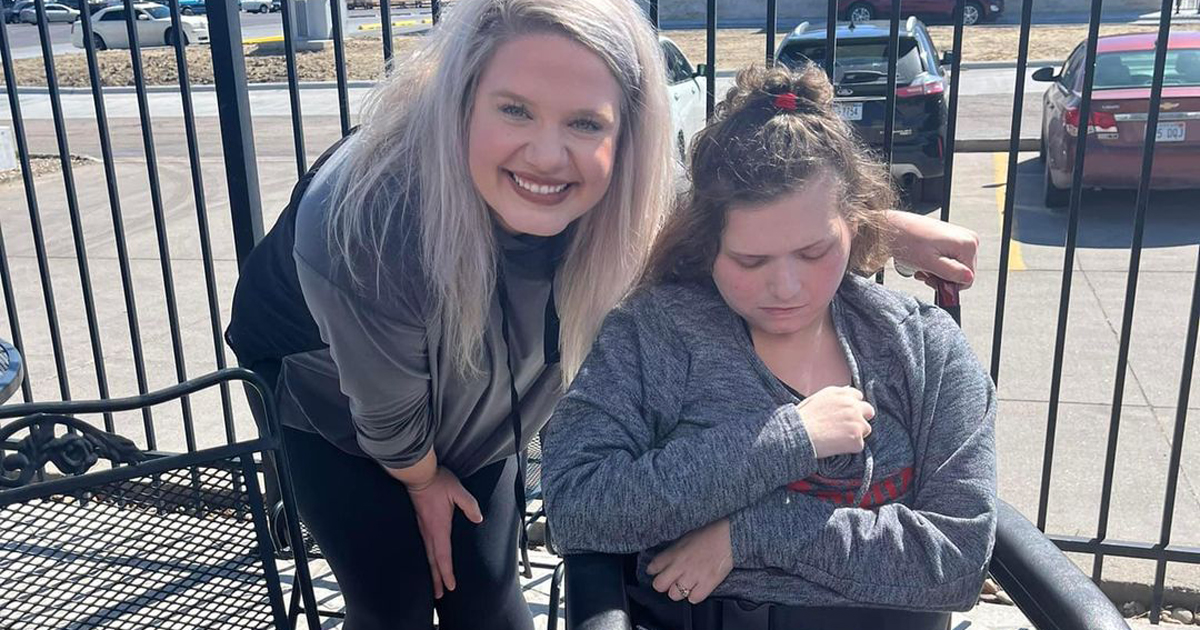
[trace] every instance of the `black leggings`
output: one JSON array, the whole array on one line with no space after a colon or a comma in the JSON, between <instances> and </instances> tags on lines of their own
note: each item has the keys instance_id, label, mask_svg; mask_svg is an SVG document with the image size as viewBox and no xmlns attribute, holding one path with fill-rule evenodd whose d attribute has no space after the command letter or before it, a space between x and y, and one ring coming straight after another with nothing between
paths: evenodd
<instances>
[{"instance_id":1,"label":"black leggings","mask_svg":"<svg viewBox=\"0 0 1200 630\"><path fill-rule=\"evenodd\" d=\"M346 603L346 630L400 630L432 628L435 606L441 630L532 630L534 624L517 579L517 508L513 488L517 468L515 456L488 466L460 481L478 502L485 521L475 526L456 510L451 535L456 588L435 602L429 565L407 490L371 460L346 454L318 435L284 427L283 436L288 450L299 513L333 570Z\"/></svg>"}]
</instances>

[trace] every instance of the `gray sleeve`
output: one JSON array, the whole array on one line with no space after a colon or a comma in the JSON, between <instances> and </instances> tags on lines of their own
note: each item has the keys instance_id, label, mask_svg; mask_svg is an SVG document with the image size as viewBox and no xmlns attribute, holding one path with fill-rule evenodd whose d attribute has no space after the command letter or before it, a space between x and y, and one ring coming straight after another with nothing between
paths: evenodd
<instances>
[{"instance_id":1,"label":"gray sleeve","mask_svg":"<svg viewBox=\"0 0 1200 630\"><path fill-rule=\"evenodd\" d=\"M307 305L336 364L342 392L348 397L358 443L367 454L385 466L399 468L411 466L421 459L433 445L438 425L430 407L430 378L424 322L415 316L404 320L375 308L360 296L349 293L317 271L297 252L295 256L298 277Z\"/></svg>"},{"instance_id":2,"label":"gray sleeve","mask_svg":"<svg viewBox=\"0 0 1200 630\"><path fill-rule=\"evenodd\" d=\"M814 497L779 490L753 506L730 517L735 567L744 568L777 568L802 577L865 605L934 610L969 610L977 599L994 543L996 519L996 487L994 443L995 391L990 379L977 362L964 337L947 317L948 324L934 327L923 339L926 363L909 384L918 395L913 408L919 411L918 425L926 436L913 435L918 456L911 508L897 502L872 509L837 507Z\"/></svg>"},{"instance_id":3,"label":"gray sleeve","mask_svg":"<svg viewBox=\"0 0 1200 630\"><path fill-rule=\"evenodd\" d=\"M625 307L613 312L607 319L583 367L548 424L544 445L543 477L548 515L553 525L555 542L563 553L585 552L632 553L674 540L688 532L746 506L773 489L815 472L815 454L793 405L728 420L719 426L657 445L656 435L666 435L680 421L690 356L666 315L655 305L643 300L636 309Z\"/></svg>"}]
</instances>

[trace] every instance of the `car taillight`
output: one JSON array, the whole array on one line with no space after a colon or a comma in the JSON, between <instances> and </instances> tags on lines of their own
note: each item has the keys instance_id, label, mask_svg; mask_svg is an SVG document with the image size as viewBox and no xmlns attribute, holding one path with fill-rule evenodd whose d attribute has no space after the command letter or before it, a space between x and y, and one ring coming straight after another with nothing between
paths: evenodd
<instances>
[{"instance_id":1,"label":"car taillight","mask_svg":"<svg viewBox=\"0 0 1200 630\"><path fill-rule=\"evenodd\" d=\"M1087 133L1117 133L1115 115L1109 112L1091 112ZM1080 122L1080 110L1077 108L1070 108L1065 111L1064 120L1068 134L1072 136L1077 136Z\"/></svg>"},{"instance_id":2,"label":"car taillight","mask_svg":"<svg viewBox=\"0 0 1200 630\"><path fill-rule=\"evenodd\" d=\"M945 86L941 79L935 78L931 78L920 81L908 86L897 87L895 95L899 98L906 98L943 93Z\"/></svg>"}]
</instances>

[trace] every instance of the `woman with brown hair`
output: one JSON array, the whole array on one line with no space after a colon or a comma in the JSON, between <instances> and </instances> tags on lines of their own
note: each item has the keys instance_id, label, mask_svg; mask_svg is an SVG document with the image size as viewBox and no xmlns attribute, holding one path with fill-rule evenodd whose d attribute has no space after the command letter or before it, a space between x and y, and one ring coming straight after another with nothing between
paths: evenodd
<instances>
[{"instance_id":1,"label":"woman with brown hair","mask_svg":"<svg viewBox=\"0 0 1200 630\"><path fill-rule=\"evenodd\" d=\"M994 388L955 323L942 310L882 287L861 276L877 270L888 256L889 229L885 213L896 201L891 179L832 110L832 87L818 68L782 69L744 71L694 145L691 194L669 219L654 246L640 289L608 317L588 358L552 417L545 436L543 478L556 544L562 552L640 553L639 584L628 593L648 616L648 627L694 628L692 605L714 606L737 600L770 607L771 628L877 627L946 628L950 610L968 610L979 592L993 545L995 523Z\"/></svg>"}]
</instances>

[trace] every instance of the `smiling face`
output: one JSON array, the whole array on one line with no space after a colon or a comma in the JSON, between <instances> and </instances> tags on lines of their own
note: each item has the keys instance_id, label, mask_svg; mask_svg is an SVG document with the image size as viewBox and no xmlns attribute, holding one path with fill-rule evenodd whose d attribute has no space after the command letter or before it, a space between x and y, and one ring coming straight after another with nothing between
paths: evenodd
<instances>
[{"instance_id":1,"label":"smiling face","mask_svg":"<svg viewBox=\"0 0 1200 630\"><path fill-rule=\"evenodd\" d=\"M853 228L840 214L836 184L830 176L813 179L799 191L762 204L733 207L729 209L712 273L716 286L728 305L743 318L754 332L770 335L788 335L807 330L822 321L847 269L853 236Z\"/></svg>"},{"instance_id":2,"label":"smiling face","mask_svg":"<svg viewBox=\"0 0 1200 630\"><path fill-rule=\"evenodd\" d=\"M532 34L515 38L500 46L480 77L469 122L468 159L473 183L502 226L510 232L547 236L558 233L598 204L611 183L619 135L622 92L608 67L598 56L571 39L557 34Z\"/></svg>"}]
</instances>

